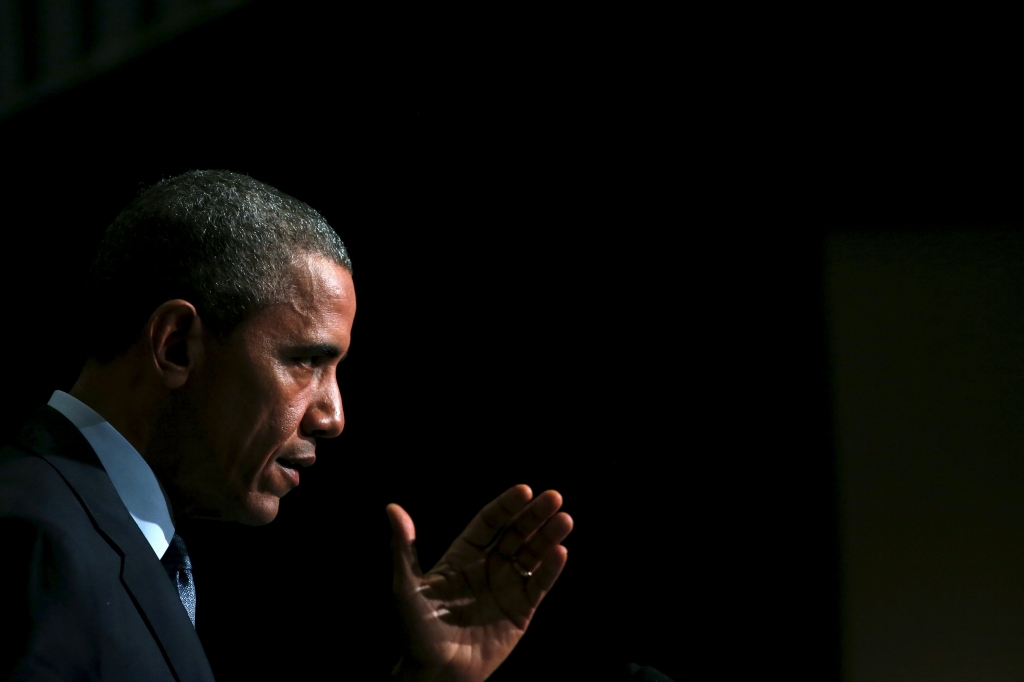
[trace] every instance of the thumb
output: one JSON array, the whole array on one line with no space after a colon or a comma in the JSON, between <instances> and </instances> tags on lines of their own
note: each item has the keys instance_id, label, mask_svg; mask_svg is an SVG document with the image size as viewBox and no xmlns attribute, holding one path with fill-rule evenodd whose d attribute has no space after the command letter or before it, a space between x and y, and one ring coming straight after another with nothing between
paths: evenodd
<instances>
[{"instance_id":1,"label":"thumb","mask_svg":"<svg viewBox=\"0 0 1024 682\"><path fill-rule=\"evenodd\" d=\"M392 535L391 540L394 568L394 577L397 585L399 580L403 580L412 577L421 577L422 575L415 546L415 526L409 514L399 505L393 503L386 506L386 511L391 527Z\"/></svg>"}]
</instances>

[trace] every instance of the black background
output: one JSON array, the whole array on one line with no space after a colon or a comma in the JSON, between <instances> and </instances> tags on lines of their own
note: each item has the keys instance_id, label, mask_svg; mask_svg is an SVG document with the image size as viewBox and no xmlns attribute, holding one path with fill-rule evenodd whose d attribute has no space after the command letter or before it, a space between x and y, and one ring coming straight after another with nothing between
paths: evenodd
<instances>
[{"instance_id":1,"label":"black background","mask_svg":"<svg viewBox=\"0 0 1024 682\"><path fill-rule=\"evenodd\" d=\"M76 284L104 227L143 186L190 168L226 168L250 174L317 207L341 234L352 254L359 306L351 354L339 374L348 425L342 438L320 445L317 465L285 501L276 523L257 529L197 523L185 529L196 568L199 632L218 679L315 679L327 673L358 679L387 672L398 658L399 638L391 605L387 502L401 502L417 521L420 558L429 567L482 505L516 482L561 490L576 521L569 565L522 644L494 679L548 679L609 674L628 660L650 665L680 679L686 651L684 605L709 585L693 576L693 546L701 524L692 515L687 461L699 448L685 433L693 427L684 380L687 306L675 298L686 253L664 254L679 228L662 199L679 181L650 167L671 168L661 111L637 117L620 86L622 65L597 65L583 42L541 35L494 45L486 33L466 35L440 15L330 11L314 3L257 2L0 124L5 186L8 385L13 398L4 422L8 432L55 388L69 389L82 362L75 325L89 302L75 299Z\"/></svg>"},{"instance_id":2,"label":"black background","mask_svg":"<svg viewBox=\"0 0 1024 682\"><path fill-rule=\"evenodd\" d=\"M348 424L265 529L199 524L188 529L198 579L198 629L219 680L369 676L388 669L397 656L385 503L400 501L417 521L421 559L430 565L483 503L518 481L561 491L576 522L567 569L496 680L598 679L628 660L654 666L675 677L743 677L778 670L795 679L838 679L841 641L837 500L823 285L823 245L830 230L884 230L1019 222L1014 120L998 76L930 48L910 54L838 38L827 30L807 45L761 37L758 42L694 16L681 28L663 16L590 11L530 14L326 9L315 3L261 0L0 124L4 175L5 378L11 400L3 421L8 432L55 388L70 388L80 366L76 286L101 231L142 186L190 168L226 168L251 174L313 205L336 228L352 252L359 305L352 350L339 375Z\"/></svg>"}]
</instances>

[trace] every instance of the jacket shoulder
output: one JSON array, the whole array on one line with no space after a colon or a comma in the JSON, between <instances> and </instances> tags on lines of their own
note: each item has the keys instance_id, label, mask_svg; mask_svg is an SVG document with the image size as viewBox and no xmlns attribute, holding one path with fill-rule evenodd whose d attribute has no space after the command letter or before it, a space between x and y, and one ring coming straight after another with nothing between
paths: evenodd
<instances>
[{"instance_id":1,"label":"jacket shoulder","mask_svg":"<svg viewBox=\"0 0 1024 682\"><path fill-rule=\"evenodd\" d=\"M165 655L151 631L154 624L147 618L123 583L126 555L102 532L82 495L98 493L76 489L75 481L93 484L107 475L73 439L66 438L57 430L34 433L40 443L48 439L62 447L39 452L23 439L0 449L0 546L4 546L4 561L0 562L0 612L20 636L0 639L0 679L42 679L171 680L173 676ZM143 538L135 563L155 563L154 580L141 583L145 589L173 588ZM121 504L107 480L107 505Z\"/></svg>"},{"instance_id":2,"label":"jacket shoulder","mask_svg":"<svg viewBox=\"0 0 1024 682\"><path fill-rule=\"evenodd\" d=\"M43 458L17 445L9 445L0 449L0 517L18 517L67 522L84 513L81 503L68 483L52 465Z\"/></svg>"}]
</instances>

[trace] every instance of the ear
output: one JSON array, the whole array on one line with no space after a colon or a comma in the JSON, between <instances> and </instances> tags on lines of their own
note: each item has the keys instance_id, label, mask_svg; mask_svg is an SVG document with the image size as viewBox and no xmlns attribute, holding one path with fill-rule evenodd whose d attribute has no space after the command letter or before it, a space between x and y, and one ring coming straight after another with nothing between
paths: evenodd
<instances>
[{"instance_id":1,"label":"ear","mask_svg":"<svg viewBox=\"0 0 1024 682\"><path fill-rule=\"evenodd\" d=\"M202 324L194 306L185 300L175 299L161 304L152 314L146 328L148 347L157 372L168 389L176 389L185 384L190 374L201 360L203 353L203 343Z\"/></svg>"}]
</instances>

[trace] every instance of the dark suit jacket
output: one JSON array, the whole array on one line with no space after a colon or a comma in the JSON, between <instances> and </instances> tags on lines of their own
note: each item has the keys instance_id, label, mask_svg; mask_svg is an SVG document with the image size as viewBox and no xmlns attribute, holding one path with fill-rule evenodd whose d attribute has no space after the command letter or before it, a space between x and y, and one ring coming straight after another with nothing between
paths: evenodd
<instances>
[{"instance_id":1,"label":"dark suit jacket","mask_svg":"<svg viewBox=\"0 0 1024 682\"><path fill-rule=\"evenodd\" d=\"M120 499L94 451L76 427L55 409L43 407L24 427L15 443L0 450L0 615L6 632L0 636L0 679L212 682L213 676L201 644L174 587L159 560Z\"/></svg>"},{"instance_id":2,"label":"dark suit jacket","mask_svg":"<svg viewBox=\"0 0 1024 682\"><path fill-rule=\"evenodd\" d=\"M0 450L0 624L0 680L94 680L136 682L213 682L213 676L201 644L169 577L120 499L94 451L76 427L57 411L45 405L24 427L15 443ZM632 665L615 679L670 681L655 670ZM382 668L380 679L391 679Z\"/></svg>"}]
</instances>

